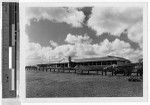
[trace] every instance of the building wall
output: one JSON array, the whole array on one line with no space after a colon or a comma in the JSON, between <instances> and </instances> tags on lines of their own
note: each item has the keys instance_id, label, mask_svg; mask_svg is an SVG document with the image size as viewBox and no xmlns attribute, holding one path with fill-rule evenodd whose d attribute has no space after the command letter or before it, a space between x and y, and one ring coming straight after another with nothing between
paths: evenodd
<instances>
[{"instance_id":1,"label":"building wall","mask_svg":"<svg viewBox=\"0 0 150 105\"><path fill-rule=\"evenodd\" d=\"M47 64L51 67L73 67L82 65L83 66L89 66L96 65L100 65L104 66L116 64L114 65L120 65L125 64L130 62L128 61L122 61L116 60L112 60L110 61L95 61L81 62L71 62L61 63L51 64Z\"/></svg>"}]
</instances>

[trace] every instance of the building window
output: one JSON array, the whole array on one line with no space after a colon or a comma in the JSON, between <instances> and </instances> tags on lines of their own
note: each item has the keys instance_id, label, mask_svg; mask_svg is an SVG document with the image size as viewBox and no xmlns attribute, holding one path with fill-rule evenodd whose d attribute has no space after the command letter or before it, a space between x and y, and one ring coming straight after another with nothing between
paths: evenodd
<instances>
[{"instance_id":1,"label":"building window","mask_svg":"<svg viewBox=\"0 0 150 105\"><path fill-rule=\"evenodd\" d=\"M97 65L101 65L101 62L97 62Z\"/></svg>"},{"instance_id":2,"label":"building window","mask_svg":"<svg viewBox=\"0 0 150 105\"><path fill-rule=\"evenodd\" d=\"M108 60L107 65L111 65L111 61L109 61Z\"/></svg>"},{"instance_id":3,"label":"building window","mask_svg":"<svg viewBox=\"0 0 150 105\"><path fill-rule=\"evenodd\" d=\"M106 65L106 62L102 62L102 65Z\"/></svg>"},{"instance_id":4,"label":"building window","mask_svg":"<svg viewBox=\"0 0 150 105\"><path fill-rule=\"evenodd\" d=\"M86 61L84 65L87 66L88 65Z\"/></svg>"},{"instance_id":5,"label":"building window","mask_svg":"<svg viewBox=\"0 0 150 105\"><path fill-rule=\"evenodd\" d=\"M90 65L92 65L92 62L90 62Z\"/></svg>"},{"instance_id":6,"label":"building window","mask_svg":"<svg viewBox=\"0 0 150 105\"><path fill-rule=\"evenodd\" d=\"M112 64L116 64L117 66L117 61L112 61Z\"/></svg>"}]
</instances>

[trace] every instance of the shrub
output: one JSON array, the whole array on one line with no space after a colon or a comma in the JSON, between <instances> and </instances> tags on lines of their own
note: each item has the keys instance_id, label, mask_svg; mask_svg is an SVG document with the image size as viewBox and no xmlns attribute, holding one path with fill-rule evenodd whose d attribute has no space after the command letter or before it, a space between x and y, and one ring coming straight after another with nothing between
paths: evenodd
<instances>
[{"instance_id":1,"label":"shrub","mask_svg":"<svg viewBox=\"0 0 150 105\"><path fill-rule=\"evenodd\" d=\"M138 76L130 76L128 80L128 81L133 82L142 82L143 80L143 78Z\"/></svg>"}]
</instances>

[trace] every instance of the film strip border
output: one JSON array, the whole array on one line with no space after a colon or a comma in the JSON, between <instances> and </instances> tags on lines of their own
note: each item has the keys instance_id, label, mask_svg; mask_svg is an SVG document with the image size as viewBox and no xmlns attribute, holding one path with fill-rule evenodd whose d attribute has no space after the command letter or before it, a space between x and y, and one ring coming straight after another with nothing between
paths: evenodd
<instances>
[{"instance_id":1,"label":"film strip border","mask_svg":"<svg viewBox=\"0 0 150 105\"><path fill-rule=\"evenodd\" d=\"M19 71L19 3L15 2L2 2L2 97L5 98L12 98L17 97L17 81L19 76L17 76Z\"/></svg>"}]
</instances>

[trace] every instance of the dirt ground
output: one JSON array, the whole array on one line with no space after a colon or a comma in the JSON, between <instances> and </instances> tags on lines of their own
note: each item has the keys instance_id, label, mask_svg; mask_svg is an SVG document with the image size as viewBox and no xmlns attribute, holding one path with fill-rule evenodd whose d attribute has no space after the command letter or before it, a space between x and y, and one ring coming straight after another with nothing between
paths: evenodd
<instances>
[{"instance_id":1,"label":"dirt ground","mask_svg":"<svg viewBox=\"0 0 150 105\"><path fill-rule=\"evenodd\" d=\"M47 72L37 71L39 72L33 71L26 71L26 94L27 98L36 98L41 97L39 98L46 97L142 97L143 93L143 82L129 82L127 76L120 76L122 75L115 76L107 75L109 76L95 75L82 75L71 73L61 73Z\"/></svg>"}]
</instances>

